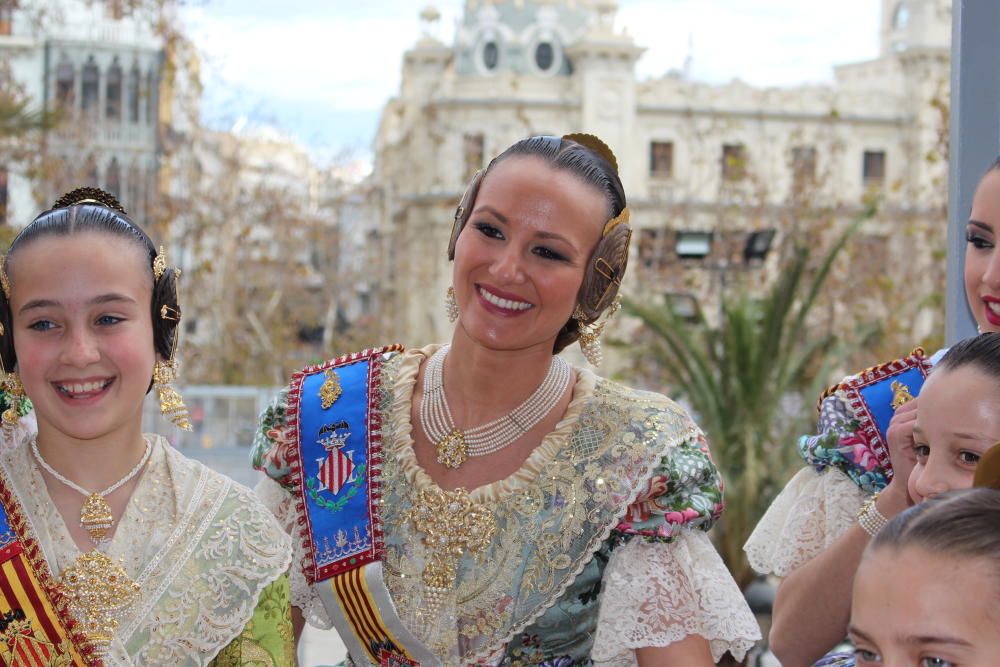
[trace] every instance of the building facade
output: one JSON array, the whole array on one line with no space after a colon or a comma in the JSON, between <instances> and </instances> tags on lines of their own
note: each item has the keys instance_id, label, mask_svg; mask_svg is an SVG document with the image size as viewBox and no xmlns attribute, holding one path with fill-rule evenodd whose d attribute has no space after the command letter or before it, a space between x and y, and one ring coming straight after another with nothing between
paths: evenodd
<instances>
[{"instance_id":1,"label":"building facade","mask_svg":"<svg viewBox=\"0 0 1000 667\"><path fill-rule=\"evenodd\" d=\"M63 191L79 185L100 186L116 195L137 220L143 220L158 187L160 86L163 63L163 39L154 31L155 20L139 11L125 16L111 3L76 0L24 1L16 4L0 1L0 54L6 91L29 102L29 109L58 113L59 123L26 155L7 154L0 167L5 223L22 226Z\"/></svg>"},{"instance_id":2,"label":"building facade","mask_svg":"<svg viewBox=\"0 0 1000 667\"><path fill-rule=\"evenodd\" d=\"M763 265L747 264L749 232L775 229L775 249L789 239L829 236L829 230L855 217L868 217L838 273L845 282L830 319L846 315L856 307L886 308L865 285L893 281L926 295L943 286L947 158L950 4L947 0L882 0L881 52L875 60L836 67L833 84L759 89L739 81L711 86L675 72L653 80L638 80L634 68L644 49L615 26L616 3L605 0L468 0L452 44L441 43L430 30L404 55L400 93L385 106L375 143L373 182L379 194L377 231L384 244L371 250L383 257L382 296L392 338L414 342L445 339L449 329L441 303L451 277L445 250L455 207L471 174L516 140L531 135L587 131L602 137L617 154L635 228L626 291L651 297L678 291L692 294L711 317L726 280L764 283L777 266L774 251ZM934 336L940 323L935 303L908 304L893 311L910 326L911 341ZM690 232L702 232L708 254L694 261L678 255L678 243L691 238ZM431 24L437 13L426 9L421 18Z\"/></svg>"}]
</instances>

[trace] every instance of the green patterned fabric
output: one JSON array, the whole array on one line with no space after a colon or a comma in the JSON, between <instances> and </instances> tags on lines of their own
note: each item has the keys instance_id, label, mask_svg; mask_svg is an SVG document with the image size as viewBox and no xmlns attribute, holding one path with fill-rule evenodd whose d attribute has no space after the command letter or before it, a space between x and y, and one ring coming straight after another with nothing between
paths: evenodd
<instances>
[{"instance_id":1,"label":"green patterned fabric","mask_svg":"<svg viewBox=\"0 0 1000 667\"><path fill-rule=\"evenodd\" d=\"M209 667L283 667L295 665L295 645L292 627L290 607L290 590L287 576L284 575L262 590L253 616L240 635L215 657Z\"/></svg>"}]
</instances>

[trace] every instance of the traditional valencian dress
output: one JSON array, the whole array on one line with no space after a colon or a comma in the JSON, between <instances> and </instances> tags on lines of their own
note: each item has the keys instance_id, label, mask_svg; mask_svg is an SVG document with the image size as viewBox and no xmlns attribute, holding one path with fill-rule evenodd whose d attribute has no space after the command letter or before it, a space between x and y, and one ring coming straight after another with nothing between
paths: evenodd
<instances>
[{"instance_id":1,"label":"traditional valencian dress","mask_svg":"<svg viewBox=\"0 0 1000 667\"><path fill-rule=\"evenodd\" d=\"M661 395L631 390L578 369L572 400L564 417L511 477L471 490L440 490L416 461L411 436L411 400L420 364L438 347L405 352L389 347L341 358L300 372L264 414L255 447L255 464L270 474L257 490L295 537L296 565L291 572L292 600L318 628L337 627L355 665L547 665L634 664L634 647L665 646L694 634L706 637L717 660L727 650L741 658L759 636L759 629L742 596L705 533L723 511L721 481L700 431L683 409Z\"/></svg>"},{"instance_id":2,"label":"traditional valencian dress","mask_svg":"<svg viewBox=\"0 0 1000 667\"><path fill-rule=\"evenodd\" d=\"M129 604L117 611L117 626L102 649L86 629L100 624L102 609L114 608L123 583L115 577L95 578L80 568L85 561L50 497L30 447L30 434L0 452L0 663L7 665L108 665L115 666L294 665L287 572L291 556L289 538L250 490L178 453L157 435L146 435L153 451L111 539L100 551L122 567L139 589ZM92 596L85 599L73 593L82 590Z\"/></svg>"},{"instance_id":3,"label":"traditional valencian dress","mask_svg":"<svg viewBox=\"0 0 1000 667\"><path fill-rule=\"evenodd\" d=\"M750 565L759 573L784 577L824 551L858 522L857 516L868 496L885 488L893 475L885 433L895 409L905 401L918 396L926 375L944 351L928 359L920 348L907 357L867 369L844 380L827 391L819 402L819 433L800 437L797 448L806 465L787 484L765 513L744 547ZM827 667L854 665L853 654L831 653L815 665Z\"/></svg>"}]
</instances>

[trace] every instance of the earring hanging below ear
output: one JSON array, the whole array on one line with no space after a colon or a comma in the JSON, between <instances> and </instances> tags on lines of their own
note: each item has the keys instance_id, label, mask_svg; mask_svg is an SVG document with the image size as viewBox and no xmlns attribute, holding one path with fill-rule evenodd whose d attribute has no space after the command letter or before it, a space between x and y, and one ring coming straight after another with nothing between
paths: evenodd
<instances>
[{"instance_id":1,"label":"earring hanging below ear","mask_svg":"<svg viewBox=\"0 0 1000 667\"><path fill-rule=\"evenodd\" d=\"M579 334L579 343L583 354L589 363L596 367L600 365L603 360L600 337L607 324L620 307L620 297L616 295L603 318L589 324L585 323L586 316L578 304L574 310L572 317L577 323Z\"/></svg>"},{"instance_id":2,"label":"earring hanging below ear","mask_svg":"<svg viewBox=\"0 0 1000 667\"><path fill-rule=\"evenodd\" d=\"M13 372L5 374L0 384L7 395L8 407L4 410L0 419L3 425L8 427L16 425L20 417L20 411L21 403L24 397L23 385L17 372Z\"/></svg>"},{"instance_id":3,"label":"earring hanging below ear","mask_svg":"<svg viewBox=\"0 0 1000 667\"><path fill-rule=\"evenodd\" d=\"M154 366L153 375L154 388L156 391L161 413L177 427L187 431L193 431L189 418L189 412L180 395L171 385L177 375L177 363L172 359L168 361L157 361Z\"/></svg>"},{"instance_id":4,"label":"earring hanging below ear","mask_svg":"<svg viewBox=\"0 0 1000 667\"><path fill-rule=\"evenodd\" d=\"M445 304L448 320L453 323L456 322L459 316L459 311L454 288L450 286L446 293Z\"/></svg>"}]
</instances>

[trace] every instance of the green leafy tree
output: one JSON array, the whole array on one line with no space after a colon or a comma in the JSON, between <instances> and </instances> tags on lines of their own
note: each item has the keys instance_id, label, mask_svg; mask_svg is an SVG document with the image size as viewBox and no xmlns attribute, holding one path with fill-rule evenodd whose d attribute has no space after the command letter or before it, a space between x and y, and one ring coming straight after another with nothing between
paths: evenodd
<instances>
[{"instance_id":1,"label":"green leafy tree","mask_svg":"<svg viewBox=\"0 0 1000 667\"><path fill-rule=\"evenodd\" d=\"M784 256L774 284L759 297L743 291L721 301L719 326L713 328L699 311L691 321L674 312L668 303L651 305L625 299L624 311L639 318L647 327L649 344L635 346L637 361L660 372L660 380L689 405L712 446L713 455L726 481L727 511L714 533L720 553L742 588L754 578L741 547L798 462L794 444L796 436L813 428L816 416L806 401L817 395L833 367L844 358L835 333L827 327L810 326L810 314L836 259L859 223L855 223L838 236L817 265L810 245L795 243Z\"/></svg>"}]
</instances>

